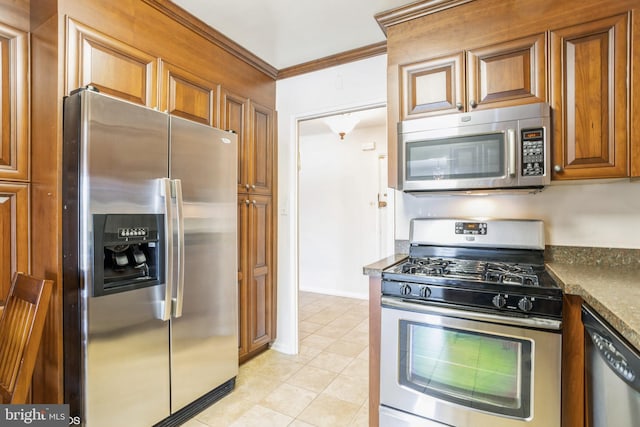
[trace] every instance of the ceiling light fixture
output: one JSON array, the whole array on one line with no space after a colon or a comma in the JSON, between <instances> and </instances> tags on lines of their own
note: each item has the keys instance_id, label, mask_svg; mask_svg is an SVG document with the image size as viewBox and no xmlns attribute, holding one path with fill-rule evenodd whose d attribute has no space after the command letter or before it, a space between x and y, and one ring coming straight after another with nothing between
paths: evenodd
<instances>
[{"instance_id":1,"label":"ceiling light fixture","mask_svg":"<svg viewBox=\"0 0 640 427\"><path fill-rule=\"evenodd\" d=\"M359 123L359 119L349 113L326 117L324 120L327 125L333 132L340 136L340 139L343 140L345 135L353 130L358 123Z\"/></svg>"}]
</instances>

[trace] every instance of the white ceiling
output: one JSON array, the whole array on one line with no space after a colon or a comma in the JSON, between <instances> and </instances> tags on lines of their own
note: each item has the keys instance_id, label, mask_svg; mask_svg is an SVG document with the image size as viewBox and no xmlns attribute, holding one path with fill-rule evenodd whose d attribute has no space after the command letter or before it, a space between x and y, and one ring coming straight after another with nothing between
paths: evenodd
<instances>
[{"instance_id":1,"label":"white ceiling","mask_svg":"<svg viewBox=\"0 0 640 427\"><path fill-rule=\"evenodd\" d=\"M374 17L377 13L397 8L416 0L171 0L176 4L249 51L278 70L380 42L385 41L385 36Z\"/></svg>"}]
</instances>

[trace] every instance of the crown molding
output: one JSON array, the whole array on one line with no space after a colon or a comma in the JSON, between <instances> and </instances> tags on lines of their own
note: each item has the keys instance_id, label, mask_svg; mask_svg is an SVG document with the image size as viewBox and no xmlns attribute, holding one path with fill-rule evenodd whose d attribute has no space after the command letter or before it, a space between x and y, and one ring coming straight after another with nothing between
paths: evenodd
<instances>
[{"instance_id":1,"label":"crown molding","mask_svg":"<svg viewBox=\"0 0 640 427\"><path fill-rule=\"evenodd\" d=\"M315 60L285 68L281 69L276 76L278 80L295 76L315 71L360 60L384 54L387 52L386 41L381 42L354 49Z\"/></svg>"},{"instance_id":2,"label":"crown molding","mask_svg":"<svg viewBox=\"0 0 640 427\"><path fill-rule=\"evenodd\" d=\"M376 14L374 17L383 31L386 35L389 27L395 25L411 20L432 14L470 2L475 0L420 0L400 7Z\"/></svg>"},{"instance_id":3,"label":"crown molding","mask_svg":"<svg viewBox=\"0 0 640 427\"><path fill-rule=\"evenodd\" d=\"M212 43L264 73L275 80L278 74L278 70L274 67L247 50L235 42L209 26L169 0L141 0L144 2L174 20L203 37Z\"/></svg>"}]
</instances>

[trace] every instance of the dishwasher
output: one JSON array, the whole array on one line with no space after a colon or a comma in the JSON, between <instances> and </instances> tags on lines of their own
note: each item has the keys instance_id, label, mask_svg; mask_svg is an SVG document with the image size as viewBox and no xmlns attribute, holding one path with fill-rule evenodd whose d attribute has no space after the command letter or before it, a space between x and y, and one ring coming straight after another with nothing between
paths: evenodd
<instances>
[{"instance_id":1,"label":"dishwasher","mask_svg":"<svg viewBox=\"0 0 640 427\"><path fill-rule=\"evenodd\" d=\"M594 427L640 427L640 352L628 343L603 319L588 306L583 304L582 309L582 319L585 329L585 369L587 426Z\"/></svg>"}]
</instances>

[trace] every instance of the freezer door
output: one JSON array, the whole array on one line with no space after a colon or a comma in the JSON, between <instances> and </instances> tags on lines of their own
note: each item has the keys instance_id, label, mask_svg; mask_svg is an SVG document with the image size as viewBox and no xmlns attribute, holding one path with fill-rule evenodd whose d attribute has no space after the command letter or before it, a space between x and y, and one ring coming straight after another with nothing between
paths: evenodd
<instances>
[{"instance_id":1,"label":"freezer door","mask_svg":"<svg viewBox=\"0 0 640 427\"><path fill-rule=\"evenodd\" d=\"M171 411L175 412L196 399L236 376L238 371L237 334L237 285L236 281L237 263L237 219L236 202L237 148L236 135L176 117L170 117L170 177L176 184L176 198L182 198L182 205L177 208L182 214L181 224L176 224L176 247L174 251L176 259L176 281L178 285L174 291L173 316L171 322Z\"/></svg>"},{"instance_id":2,"label":"freezer door","mask_svg":"<svg viewBox=\"0 0 640 427\"><path fill-rule=\"evenodd\" d=\"M85 90L76 96L81 97L79 143L80 255L83 372L84 380L84 410L83 419L89 427L137 426L152 425L168 416L170 412L169 367L169 322L159 319L157 308L164 292L165 284L92 298L94 251L93 214L112 214L163 213L163 198L160 191L160 179L168 175L168 115L153 110Z\"/></svg>"}]
</instances>

